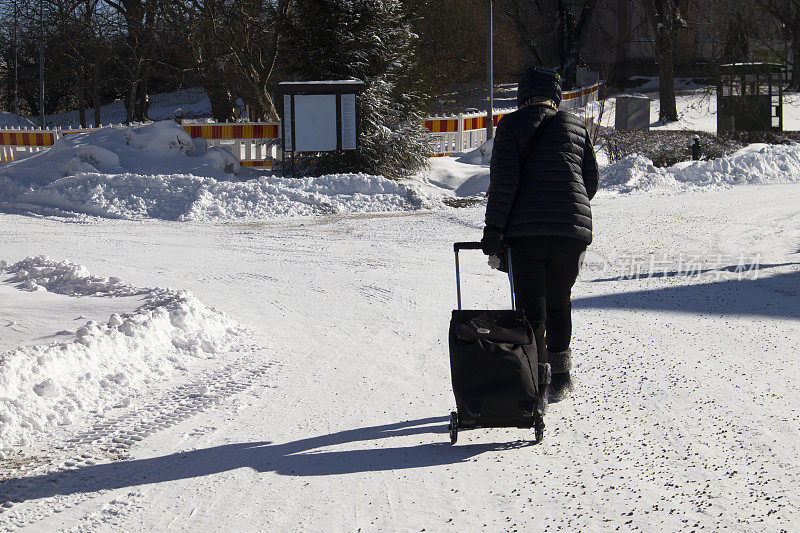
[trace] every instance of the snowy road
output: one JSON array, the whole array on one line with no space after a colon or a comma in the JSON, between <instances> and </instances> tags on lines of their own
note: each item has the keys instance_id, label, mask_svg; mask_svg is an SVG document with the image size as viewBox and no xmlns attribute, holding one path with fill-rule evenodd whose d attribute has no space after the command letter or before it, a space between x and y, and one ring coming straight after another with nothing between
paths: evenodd
<instances>
[{"instance_id":1,"label":"snowy road","mask_svg":"<svg viewBox=\"0 0 800 533\"><path fill-rule=\"evenodd\" d=\"M800 528L800 360L800 185L775 185L683 194L605 196L594 201L596 232L586 268L574 290L576 390L569 400L550 406L544 443L530 447L524 430L480 430L462 433L456 447L449 446L444 419L453 406L446 343L450 309L454 306L452 241L477 239L482 223L482 208L244 223L90 220L83 222L2 214L1 259L11 262L42 253L85 265L92 274L119 277L137 286L185 289L249 327L250 335L226 356L203 363L170 386L162 386L138 409L118 409L99 430L129 443L117 454L66 465L79 449L67 443L71 428L62 429L58 448L42 452L49 465L34 460L0 487L0 526L13 530L353 531L604 530L682 530L791 531ZM477 254L463 259L465 305L505 306L508 295L503 279ZM16 319L3 304L0 323L33 321L32 305L15 304ZM736 272L758 260L761 268L738 279ZM660 275L628 276L636 266ZM206 386L215 396L188 393ZM0 462L7 476L13 461Z\"/></svg>"}]
</instances>

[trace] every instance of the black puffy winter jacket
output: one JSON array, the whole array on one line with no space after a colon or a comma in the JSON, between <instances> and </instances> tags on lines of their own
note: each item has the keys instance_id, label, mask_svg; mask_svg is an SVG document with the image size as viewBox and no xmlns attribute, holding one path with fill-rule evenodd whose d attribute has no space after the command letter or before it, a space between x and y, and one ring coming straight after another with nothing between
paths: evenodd
<instances>
[{"instance_id":1,"label":"black puffy winter jacket","mask_svg":"<svg viewBox=\"0 0 800 533\"><path fill-rule=\"evenodd\" d=\"M489 194L485 220L487 225L502 230L505 239L526 236L559 236L577 238L589 244L592 240L592 219L590 203L598 187L598 171L594 152L585 126L578 117L568 112L560 111L547 122L536 146L520 169L520 153L548 111L552 114L552 110L544 105L529 105L502 118L497 127L491 161Z\"/></svg>"}]
</instances>

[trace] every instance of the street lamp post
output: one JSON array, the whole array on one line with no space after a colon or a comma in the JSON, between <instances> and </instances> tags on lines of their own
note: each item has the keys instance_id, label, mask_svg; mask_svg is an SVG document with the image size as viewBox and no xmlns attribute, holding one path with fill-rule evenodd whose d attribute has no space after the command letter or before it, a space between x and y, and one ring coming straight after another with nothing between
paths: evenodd
<instances>
[{"instance_id":1,"label":"street lamp post","mask_svg":"<svg viewBox=\"0 0 800 533\"><path fill-rule=\"evenodd\" d=\"M14 100L13 104L14 108L14 113L17 117L19 116L18 95L18 4L17 0L14 0L13 10L14 14L13 40L14 54L13 53L14 60Z\"/></svg>"},{"instance_id":2,"label":"street lamp post","mask_svg":"<svg viewBox=\"0 0 800 533\"><path fill-rule=\"evenodd\" d=\"M487 98L487 109L486 132L487 140L492 139L494 135L493 118L493 12L492 0L487 0L487 89L488 93Z\"/></svg>"},{"instance_id":3,"label":"street lamp post","mask_svg":"<svg viewBox=\"0 0 800 533\"><path fill-rule=\"evenodd\" d=\"M40 126L43 130L45 127L44 92L44 35L43 12L43 0L40 0L40 19L39 52L39 59L40 67L39 71L40 83L39 91L40 111Z\"/></svg>"}]
</instances>

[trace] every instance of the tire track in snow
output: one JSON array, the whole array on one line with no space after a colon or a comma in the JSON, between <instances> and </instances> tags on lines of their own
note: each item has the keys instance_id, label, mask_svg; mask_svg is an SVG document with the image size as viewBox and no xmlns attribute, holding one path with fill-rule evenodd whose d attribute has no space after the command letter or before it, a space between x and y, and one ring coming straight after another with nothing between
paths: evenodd
<instances>
[{"instance_id":1,"label":"tire track in snow","mask_svg":"<svg viewBox=\"0 0 800 533\"><path fill-rule=\"evenodd\" d=\"M143 407L109 419L99 419L88 429L53 447L54 453L26 458L16 458L0 461L0 529L10 531L32 525L96 497L98 492L82 493L78 487L73 491L67 486L64 494L51 495L54 489L47 487L70 480L66 472L78 472L83 468L130 458L129 450L136 444L151 436L212 408L229 398L248 389L268 376L277 363L271 362L259 363L249 358L245 358L172 389L160 398L147 404ZM91 479L94 485L102 484L102 479Z\"/></svg>"}]
</instances>

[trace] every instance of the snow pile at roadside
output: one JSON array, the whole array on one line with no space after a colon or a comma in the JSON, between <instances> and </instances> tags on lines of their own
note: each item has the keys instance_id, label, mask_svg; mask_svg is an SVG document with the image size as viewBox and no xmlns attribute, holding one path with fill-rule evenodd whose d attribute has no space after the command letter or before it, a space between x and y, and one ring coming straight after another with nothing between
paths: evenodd
<instances>
[{"instance_id":1,"label":"snow pile at roadside","mask_svg":"<svg viewBox=\"0 0 800 533\"><path fill-rule=\"evenodd\" d=\"M230 151L219 147L207 148L204 139L195 140L179 125L173 121L162 121L142 126L123 128L106 128L86 133L69 135L61 138L50 148L4 166L0 170L0 178L5 177L18 186L39 186L51 183L61 178L89 173L112 174L126 173L145 174L184 173L197 176L224 177L240 172L238 160Z\"/></svg>"},{"instance_id":2,"label":"snow pile at roadside","mask_svg":"<svg viewBox=\"0 0 800 533\"><path fill-rule=\"evenodd\" d=\"M601 169L601 188L620 193L628 193L636 191L677 190L748 184L762 184L800 182L800 144L782 145L752 144L726 157L705 161L688 161L664 168L655 167L650 160L635 154L627 157L613 164Z\"/></svg>"},{"instance_id":3,"label":"snow pile at roadside","mask_svg":"<svg viewBox=\"0 0 800 533\"><path fill-rule=\"evenodd\" d=\"M150 289L136 287L122 282L119 278L113 277L108 278L92 276L84 266L71 263L67 260L58 262L42 255L35 257L29 257L9 267L9 271L12 275L9 281L17 284L18 288L31 291L48 291L68 295L110 296L116 297L141 295L151 293ZM7 267L5 261L0 261L0 269Z\"/></svg>"},{"instance_id":4,"label":"snow pile at roadside","mask_svg":"<svg viewBox=\"0 0 800 533\"><path fill-rule=\"evenodd\" d=\"M130 219L152 218L183 221L199 220L262 219L320 214L401 211L418 209L427 205L422 196L407 185L381 177L358 174L331 175L312 178L284 178L276 176L266 176L243 182L226 181L189 175L98 174L94 173L63 178L46 186L23 190L0 186L0 207L35 212L44 212L52 208L59 212L81 213L106 217Z\"/></svg>"},{"instance_id":5,"label":"snow pile at roadside","mask_svg":"<svg viewBox=\"0 0 800 533\"><path fill-rule=\"evenodd\" d=\"M268 176L242 183L216 181L203 184L198 190L194 201L180 218L184 220L220 220L242 218L253 218L258 219L322 214L403 211L419 209L427 205L426 200L418 193L404 184L378 176L359 174L343 174L308 178L286 178L275 176Z\"/></svg>"},{"instance_id":6,"label":"snow pile at roadside","mask_svg":"<svg viewBox=\"0 0 800 533\"><path fill-rule=\"evenodd\" d=\"M336 213L380 212L419 209L428 205L422 194L406 185L378 176L359 174L330 175L312 178L292 179L273 176L262 176L246 181L231 181L232 173L240 173L238 161L229 151L221 148L207 148L203 139L192 140L184 129L171 120L139 127L123 129L106 128L93 132L68 136L61 139L50 149L0 168L0 207L15 212L28 212L44 214L83 214L126 219L156 218L170 220L209 220L256 219Z\"/></svg>"},{"instance_id":7,"label":"snow pile at roadside","mask_svg":"<svg viewBox=\"0 0 800 533\"><path fill-rule=\"evenodd\" d=\"M236 322L222 313L207 307L189 292L166 289L138 289L113 278L92 277L83 267L66 262L55 262L41 255L10 265L0 261L0 268L14 280L23 280L21 289L34 290L45 286L49 291L67 294L120 295L146 294L145 303L131 314L114 314L103 324L90 321L76 330L71 340L44 346L25 346L0 355L0 450L29 444L30 438L81 418L89 412L100 411L116 406L125 406L150 383L164 380L187 367L199 358L210 358L225 350L241 331Z\"/></svg>"},{"instance_id":8,"label":"snow pile at roadside","mask_svg":"<svg viewBox=\"0 0 800 533\"><path fill-rule=\"evenodd\" d=\"M460 198L476 200L483 199L488 188L489 182L489 166L494 140L490 139L477 148L471 151L450 156L431 158L429 170L424 171L414 178L414 187L423 194L431 198L443 199L448 198Z\"/></svg>"},{"instance_id":9,"label":"snow pile at roadside","mask_svg":"<svg viewBox=\"0 0 800 533\"><path fill-rule=\"evenodd\" d=\"M800 144L782 145L752 144L726 157L705 161L687 161L665 168L655 167L651 160L637 154L630 155L613 164L600 168L600 190L618 194L646 191L672 192L690 189L725 187L743 184L761 184L800 182ZM468 153L431 159L431 169L419 175L415 187L430 198L448 198L482 200L489 185L489 158L479 149Z\"/></svg>"}]
</instances>

